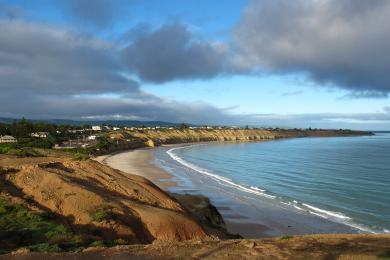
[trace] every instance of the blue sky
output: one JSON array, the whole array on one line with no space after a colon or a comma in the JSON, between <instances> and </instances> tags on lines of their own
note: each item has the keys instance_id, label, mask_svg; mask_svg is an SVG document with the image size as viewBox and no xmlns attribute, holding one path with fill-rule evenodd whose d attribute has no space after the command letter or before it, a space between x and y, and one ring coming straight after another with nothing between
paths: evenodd
<instances>
[{"instance_id":1,"label":"blue sky","mask_svg":"<svg viewBox=\"0 0 390 260\"><path fill-rule=\"evenodd\" d=\"M4 56L0 64L1 88L5 94L0 116L42 118L105 119L112 118L168 121L198 123L268 125L277 126L370 129L390 129L390 104L389 100L390 82L387 76L390 64L387 55L390 43L386 28L380 25L385 23L390 15L390 5L385 1L370 2L345 0L335 1L239 0L235 1L177 0L123 0L111 1L103 0L13 1L0 0L0 55ZM23 106L15 107L13 100L21 96L32 97Z\"/></svg>"}]
</instances>

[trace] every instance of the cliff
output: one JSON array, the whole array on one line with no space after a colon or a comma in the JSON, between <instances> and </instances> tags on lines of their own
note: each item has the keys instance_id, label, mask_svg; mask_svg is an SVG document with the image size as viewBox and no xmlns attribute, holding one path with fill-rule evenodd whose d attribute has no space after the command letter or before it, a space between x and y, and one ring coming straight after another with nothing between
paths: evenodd
<instances>
[{"instance_id":1,"label":"cliff","mask_svg":"<svg viewBox=\"0 0 390 260\"><path fill-rule=\"evenodd\" d=\"M199 222L184 208L178 202L147 179L136 175L126 174L91 160L81 161L73 161L67 158L53 157L19 158L8 156L0 155L0 199L21 204L31 209L39 215L43 212L49 212L54 213L55 219L61 222L81 237L79 239L81 244L91 241L98 240L109 243L120 238L127 243L149 243L156 240L174 241L190 240L194 239L201 240L210 238ZM12 244L3 243L0 235L0 249L8 246L12 248ZM9 206L5 205L0 211L0 215L7 212Z\"/></svg>"},{"instance_id":2,"label":"cliff","mask_svg":"<svg viewBox=\"0 0 390 260\"><path fill-rule=\"evenodd\" d=\"M119 140L118 145L114 145L114 146L110 152L115 150L115 146L118 148L121 147L132 146L138 147L147 146L151 147L166 144L219 141L252 141L271 140L283 138L306 137L330 137L349 136L372 135L372 132L344 130L319 130L277 129L273 130L259 129L193 129L187 128L185 129L164 129L154 130L150 129L119 132L113 132L109 135L111 139Z\"/></svg>"}]
</instances>

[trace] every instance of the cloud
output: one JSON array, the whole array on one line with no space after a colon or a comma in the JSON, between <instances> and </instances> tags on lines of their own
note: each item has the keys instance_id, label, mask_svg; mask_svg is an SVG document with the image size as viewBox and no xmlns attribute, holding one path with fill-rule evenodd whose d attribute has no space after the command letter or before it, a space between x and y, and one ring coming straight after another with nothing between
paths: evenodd
<instances>
[{"instance_id":1,"label":"cloud","mask_svg":"<svg viewBox=\"0 0 390 260\"><path fill-rule=\"evenodd\" d=\"M189 29L185 24L178 23L166 24L155 30L149 31L142 27L142 31L136 32L132 31L132 35L138 35L123 52L124 59L130 70L136 73L144 81L159 83L180 79L205 78L215 77L223 71L226 51L226 46L221 43L208 41L197 38Z\"/></svg>"},{"instance_id":2,"label":"cloud","mask_svg":"<svg viewBox=\"0 0 390 260\"><path fill-rule=\"evenodd\" d=\"M115 0L116 1L108 0L63 0L61 4L63 7L63 12L67 15L75 19L80 22L86 23L96 27L105 27L109 25L114 19L118 12L120 6L127 6L123 1Z\"/></svg>"},{"instance_id":3,"label":"cloud","mask_svg":"<svg viewBox=\"0 0 390 260\"><path fill-rule=\"evenodd\" d=\"M290 92L286 92L282 93L282 95L283 97L294 96L303 94L303 91L292 91Z\"/></svg>"},{"instance_id":4,"label":"cloud","mask_svg":"<svg viewBox=\"0 0 390 260\"><path fill-rule=\"evenodd\" d=\"M1 115L35 118L84 118L88 117L103 118L136 118L144 120L163 120L177 122L190 122L205 123L229 121L232 117L226 111L202 102L194 102L186 103L167 100L144 92L139 86L137 82L128 77L125 68L119 57L120 50L112 43L70 33L61 29L45 25L13 20L0 20L0 34L8 37L0 37L0 107Z\"/></svg>"},{"instance_id":5,"label":"cloud","mask_svg":"<svg viewBox=\"0 0 390 260\"><path fill-rule=\"evenodd\" d=\"M2 91L8 93L41 94L57 94L61 95L72 94L90 94L110 92L129 92L138 91L138 84L134 81L121 76L118 72L122 67L115 53L115 47L106 42L70 34L65 31L46 26L18 21L0 20L0 34L7 37L0 37L0 87Z\"/></svg>"},{"instance_id":6,"label":"cloud","mask_svg":"<svg viewBox=\"0 0 390 260\"><path fill-rule=\"evenodd\" d=\"M371 96L383 96L390 92L390 80L388 76L390 65L390 60L387 54L390 46L390 35L387 30L390 23L390 2L385 0L375 0L371 1L359 0L276 0L272 1L262 0L253 0L245 11L242 18L234 32L235 66L242 71L264 71L274 73L286 73L303 72L321 85L336 86L362 94L366 92Z\"/></svg>"},{"instance_id":7,"label":"cloud","mask_svg":"<svg viewBox=\"0 0 390 260\"><path fill-rule=\"evenodd\" d=\"M250 115L252 122L256 122L261 125L289 127L307 127L330 128L344 128L361 129L364 127L371 130L388 128L390 125L390 111L389 107L384 107L382 111L370 113L313 113L291 114L256 114Z\"/></svg>"}]
</instances>

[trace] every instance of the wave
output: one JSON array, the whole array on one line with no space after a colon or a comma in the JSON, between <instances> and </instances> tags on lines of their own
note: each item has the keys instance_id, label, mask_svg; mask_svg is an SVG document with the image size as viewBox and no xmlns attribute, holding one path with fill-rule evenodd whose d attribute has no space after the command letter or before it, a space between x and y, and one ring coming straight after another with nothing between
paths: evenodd
<instances>
[{"instance_id":1,"label":"wave","mask_svg":"<svg viewBox=\"0 0 390 260\"><path fill-rule=\"evenodd\" d=\"M272 195L266 194L266 190L259 188L255 186L246 187L236 183L230 179L216 174L202 168L185 160L174 153L175 150L189 148L194 146L205 145L203 144L195 144L186 146L171 148L166 153L174 160L180 164L197 172L210 177L224 185L229 185L239 190L257 195L268 198L273 199L278 198ZM343 224L364 232L371 233L378 233L367 227L359 224L353 223L351 218L341 213L321 209L306 203L301 203L294 199L293 202L283 202L281 199L279 202L282 204L293 207L297 210L305 212L334 222ZM384 229L382 233L389 233L389 230Z\"/></svg>"},{"instance_id":2,"label":"wave","mask_svg":"<svg viewBox=\"0 0 390 260\"><path fill-rule=\"evenodd\" d=\"M270 195L265 193L265 190L253 186L249 187L249 188L236 183L230 179L210 172L185 160L173 153L174 150L182 149L191 147L195 146L199 146L197 145L191 145L189 146L177 147L169 149L166 153L174 160L183 165L197 172L210 177L216 180L225 184L231 185L233 187L245 192L254 194L268 198L273 199L277 198L275 197L277 196Z\"/></svg>"},{"instance_id":3,"label":"wave","mask_svg":"<svg viewBox=\"0 0 390 260\"><path fill-rule=\"evenodd\" d=\"M305 206L310 209L318 213L324 213L326 215L337 218L345 220L350 220L351 218L340 213L338 213L321 209L310 205L308 204L302 203L303 206Z\"/></svg>"}]
</instances>

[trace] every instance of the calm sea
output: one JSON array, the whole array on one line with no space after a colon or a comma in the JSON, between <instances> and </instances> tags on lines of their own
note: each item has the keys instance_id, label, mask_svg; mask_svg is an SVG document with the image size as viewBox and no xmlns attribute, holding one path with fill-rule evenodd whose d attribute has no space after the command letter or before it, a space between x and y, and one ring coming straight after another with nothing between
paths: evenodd
<instances>
[{"instance_id":1,"label":"calm sea","mask_svg":"<svg viewBox=\"0 0 390 260\"><path fill-rule=\"evenodd\" d=\"M363 232L373 232L378 233L389 232L390 228L390 134L378 133L374 136L322 138L300 138L261 142L243 143L225 143L192 145L183 147L166 148L158 151L155 156L160 165L175 173L175 177L182 191L204 193L205 187L209 186L207 195L213 193L211 189L219 190L218 185L228 194L229 190L233 192L235 197L240 196L242 201L249 199L260 205L264 201L294 212L294 214L310 216L341 224ZM213 198L218 200L218 194ZM200 182L196 183L201 175Z\"/></svg>"}]
</instances>

